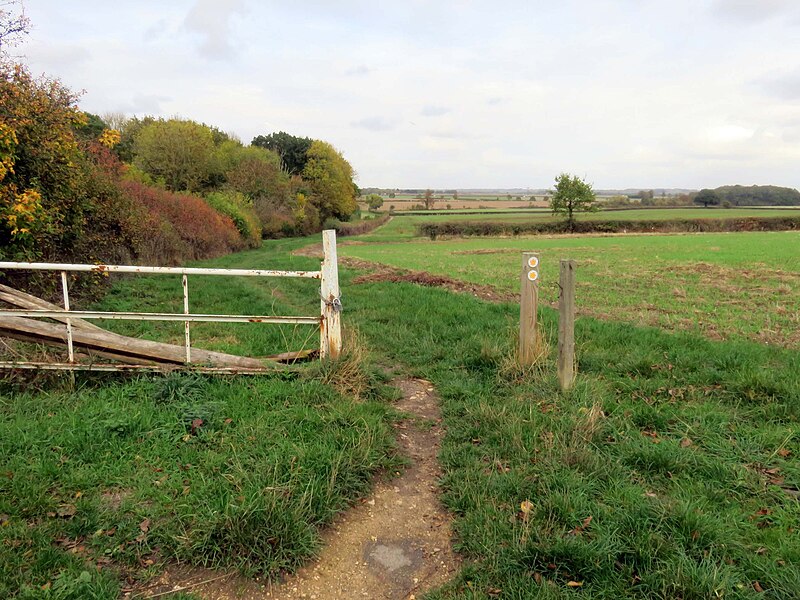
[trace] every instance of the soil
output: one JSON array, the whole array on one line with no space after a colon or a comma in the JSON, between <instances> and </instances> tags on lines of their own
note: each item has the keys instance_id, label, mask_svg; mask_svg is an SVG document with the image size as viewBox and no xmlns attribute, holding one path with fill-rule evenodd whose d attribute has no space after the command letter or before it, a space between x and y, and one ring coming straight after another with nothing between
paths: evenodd
<instances>
[{"instance_id":1,"label":"soil","mask_svg":"<svg viewBox=\"0 0 800 600\"><path fill-rule=\"evenodd\" d=\"M178 565L170 568L139 597L146 598L167 592L186 590L206 600L281 600L312 599L327 600L360 598L377 599L411 599L448 581L460 567L460 561L452 549L451 519L440 504L438 484L441 473L437 458L443 432L437 398L430 382L418 379L405 379L393 382L403 393L396 407L411 417L396 424L399 446L412 463L399 477L378 484L371 495L341 515L323 535L324 548L315 561L278 583L244 578L234 574Z\"/></svg>"},{"instance_id":2,"label":"soil","mask_svg":"<svg viewBox=\"0 0 800 600\"><path fill-rule=\"evenodd\" d=\"M354 278L351 283L355 285L382 282L406 282L431 287L441 287L454 292L469 294L480 299L492 302L511 302L518 301L519 295L498 290L492 286L476 284L440 275L436 275L423 271L417 271L401 269L351 258L346 258L339 261L347 266L365 270L370 270L371 272Z\"/></svg>"}]
</instances>

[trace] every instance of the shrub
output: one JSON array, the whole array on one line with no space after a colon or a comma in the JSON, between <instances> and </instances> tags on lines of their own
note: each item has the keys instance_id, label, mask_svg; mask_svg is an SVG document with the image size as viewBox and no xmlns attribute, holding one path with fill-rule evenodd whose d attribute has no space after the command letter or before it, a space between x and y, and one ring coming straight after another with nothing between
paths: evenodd
<instances>
[{"instance_id":1,"label":"shrub","mask_svg":"<svg viewBox=\"0 0 800 600\"><path fill-rule=\"evenodd\" d=\"M160 237L162 239L147 239L137 253L140 256L153 253L160 246L170 253L164 256L149 256L149 260L156 260L161 263L176 263L186 260L194 260L214 257L244 248L246 244L239 234L231 218L217 212L201 198L187 194L180 194L154 188L132 181L122 181L119 185L123 192L134 202L147 209L150 216L142 226L144 234L141 239Z\"/></svg>"},{"instance_id":2,"label":"shrub","mask_svg":"<svg viewBox=\"0 0 800 600\"><path fill-rule=\"evenodd\" d=\"M220 213L231 219L248 247L255 248L261 246L262 226L252 207L252 202L240 192L226 191L228 192L214 192L207 195L206 200L209 205Z\"/></svg>"}]
</instances>

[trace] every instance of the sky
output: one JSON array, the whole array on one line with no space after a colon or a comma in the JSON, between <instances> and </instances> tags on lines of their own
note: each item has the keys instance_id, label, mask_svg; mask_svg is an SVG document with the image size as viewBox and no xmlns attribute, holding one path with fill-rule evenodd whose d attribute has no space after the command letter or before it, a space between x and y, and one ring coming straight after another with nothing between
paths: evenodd
<instances>
[{"instance_id":1,"label":"sky","mask_svg":"<svg viewBox=\"0 0 800 600\"><path fill-rule=\"evenodd\" d=\"M300 2L261 0L69 0L24 0L34 30L17 50L34 73L56 77L73 90L84 90L80 108L98 114L178 116L212 124L248 143L254 136L280 130L332 142L353 165L361 187L436 188L547 188L560 172L576 173L599 188L697 188L733 184L770 184L800 187L800 10L799 0L455 0L429 1L307 0Z\"/></svg>"}]
</instances>

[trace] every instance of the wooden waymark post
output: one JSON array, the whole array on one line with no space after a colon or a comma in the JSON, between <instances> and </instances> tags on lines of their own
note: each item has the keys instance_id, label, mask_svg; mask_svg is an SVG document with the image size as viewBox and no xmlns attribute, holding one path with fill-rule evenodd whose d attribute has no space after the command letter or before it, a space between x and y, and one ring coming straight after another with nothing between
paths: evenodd
<instances>
[{"instance_id":1,"label":"wooden waymark post","mask_svg":"<svg viewBox=\"0 0 800 600\"><path fill-rule=\"evenodd\" d=\"M321 314L320 337L320 352L321 358L335 359L339 357L342 348L341 325L341 305L339 284L336 239L336 230L326 230L322 232L324 257L321 269Z\"/></svg>"},{"instance_id":2,"label":"wooden waymark post","mask_svg":"<svg viewBox=\"0 0 800 600\"><path fill-rule=\"evenodd\" d=\"M568 390L572 388L575 377L575 350L574 333L575 311L575 270L576 266L574 260L560 260L560 273L558 351L558 380L562 390Z\"/></svg>"},{"instance_id":3,"label":"wooden waymark post","mask_svg":"<svg viewBox=\"0 0 800 600\"><path fill-rule=\"evenodd\" d=\"M529 365L533 363L536 356L537 342L537 320L539 276L539 259L536 254L528 252L522 254L521 287L520 316L519 347L519 360L521 366Z\"/></svg>"}]
</instances>

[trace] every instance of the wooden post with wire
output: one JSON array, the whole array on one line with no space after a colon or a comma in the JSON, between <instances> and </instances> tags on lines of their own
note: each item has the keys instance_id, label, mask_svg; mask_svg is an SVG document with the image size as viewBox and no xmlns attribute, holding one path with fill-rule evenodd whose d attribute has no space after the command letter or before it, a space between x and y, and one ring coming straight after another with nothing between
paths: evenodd
<instances>
[{"instance_id":1,"label":"wooden post with wire","mask_svg":"<svg viewBox=\"0 0 800 600\"><path fill-rule=\"evenodd\" d=\"M520 312L519 347L519 360L520 366L526 366L532 364L535 360L538 342L537 322L539 275L539 257L533 253L527 252L522 254L522 267L520 279L521 293Z\"/></svg>"},{"instance_id":2,"label":"wooden post with wire","mask_svg":"<svg viewBox=\"0 0 800 600\"><path fill-rule=\"evenodd\" d=\"M561 389L565 391L571 389L574 383L576 373L574 329L575 317L575 271L576 265L574 260L560 260L559 303L558 357L558 378Z\"/></svg>"},{"instance_id":3,"label":"wooden post with wire","mask_svg":"<svg viewBox=\"0 0 800 600\"><path fill-rule=\"evenodd\" d=\"M342 349L340 288L339 289L336 235L335 230L326 230L322 232L324 257L321 269L321 310L320 333L320 354L321 358L337 359Z\"/></svg>"}]
</instances>

